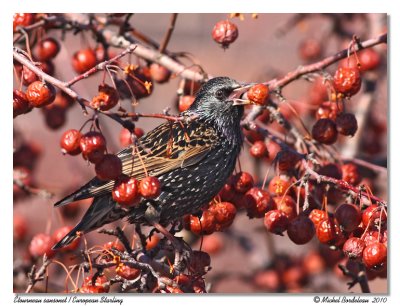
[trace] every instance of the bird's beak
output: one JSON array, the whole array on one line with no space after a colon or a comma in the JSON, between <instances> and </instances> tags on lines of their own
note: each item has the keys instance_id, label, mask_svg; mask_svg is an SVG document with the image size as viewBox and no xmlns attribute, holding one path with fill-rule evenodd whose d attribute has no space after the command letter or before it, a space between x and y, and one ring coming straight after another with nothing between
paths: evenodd
<instances>
[{"instance_id":1,"label":"bird's beak","mask_svg":"<svg viewBox=\"0 0 400 306\"><path fill-rule=\"evenodd\" d=\"M243 96L249 89L251 87L255 84L252 83L250 84L241 84L239 88L234 89L230 96L229 95L229 100L233 102L231 103L235 106L240 105L247 105L251 103L246 97L243 97Z\"/></svg>"}]
</instances>

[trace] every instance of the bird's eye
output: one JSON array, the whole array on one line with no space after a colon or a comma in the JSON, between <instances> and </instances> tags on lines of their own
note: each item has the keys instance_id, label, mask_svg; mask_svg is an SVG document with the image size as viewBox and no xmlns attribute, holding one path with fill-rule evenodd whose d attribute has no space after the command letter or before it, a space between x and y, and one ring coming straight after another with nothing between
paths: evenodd
<instances>
[{"instance_id":1,"label":"bird's eye","mask_svg":"<svg viewBox=\"0 0 400 306\"><path fill-rule=\"evenodd\" d=\"M222 100L225 96L225 91L222 89L220 89L216 91L216 95L217 99Z\"/></svg>"}]
</instances>

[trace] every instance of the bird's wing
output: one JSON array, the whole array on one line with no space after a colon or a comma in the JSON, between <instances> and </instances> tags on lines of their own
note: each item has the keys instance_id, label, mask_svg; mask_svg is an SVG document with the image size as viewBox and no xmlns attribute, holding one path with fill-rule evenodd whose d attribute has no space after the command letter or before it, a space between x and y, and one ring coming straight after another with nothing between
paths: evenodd
<instances>
[{"instance_id":1,"label":"bird's wing","mask_svg":"<svg viewBox=\"0 0 400 306\"><path fill-rule=\"evenodd\" d=\"M130 147L121 151L116 155L121 159L123 166L123 173L129 176L140 180L147 176L158 176L171 171L180 167L187 167L192 166L201 161L218 142L218 137L215 130L198 122L193 122L186 124L179 122L172 123L166 122L156 128L140 139L139 144L135 147ZM91 197L96 197L107 193L111 191L114 185L114 181L104 181L94 178L81 188L75 192L55 204L55 206L62 206L70 202Z\"/></svg>"}]
</instances>

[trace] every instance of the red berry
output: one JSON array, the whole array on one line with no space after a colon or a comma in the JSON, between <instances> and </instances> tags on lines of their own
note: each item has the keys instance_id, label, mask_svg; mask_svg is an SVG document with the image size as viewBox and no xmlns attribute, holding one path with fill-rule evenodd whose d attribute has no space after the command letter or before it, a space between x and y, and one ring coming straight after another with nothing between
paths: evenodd
<instances>
[{"instance_id":1,"label":"red berry","mask_svg":"<svg viewBox=\"0 0 400 306\"><path fill-rule=\"evenodd\" d=\"M42 107L51 103L54 101L56 93L55 89L52 85L48 83L44 83L40 81L35 81L29 85L26 91L26 96L31 106L36 107Z\"/></svg>"},{"instance_id":2,"label":"red berry","mask_svg":"<svg viewBox=\"0 0 400 306\"><path fill-rule=\"evenodd\" d=\"M39 41L36 47L35 52L36 57L41 61L46 61L52 59L57 56L60 50L60 46L57 40L53 38L49 37Z\"/></svg>"},{"instance_id":3,"label":"red berry","mask_svg":"<svg viewBox=\"0 0 400 306\"><path fill-rule=\"evenodd\" d=\"M366 245L364 241L361 239L356 237L352 237L348 239L347 239L343 246L343 251L345 255L351 259L361 259L363 254L363 251Z\"/></svg>"},{"instance_id":4,"label":"red berry","mask_svg":"<svg viewBox=\"0 0 400 306\"><path fill-rule=\"evenodd\" d=\"M159 235L155 234L153 234L153 235L147 238L146 241L146 250L150 250L154 248L158 245L158 243L161 239Z\"/></svg>"},{"instance_id":5,"label":"red berry","mask_svg":"<svg viewBox=\"0 0 400 306\"><path fill-rule=\"evenodd\" d=\"M379 230L377 229L372 229L374 230L369 230L362 236L364 241L366 245L369 245L376 242L385 243L383 244L387 245L387 230L386 230L379 232Z\"/></svg>"},{"instance_id":6,"label":"red berry","mask_svg":"<svg viewBox=\"0 0 400 306\"><path fill-rule=\"evenodd\" d=\"M269 193L265 190L255 187L253 187L246 193L244 199L245 203L245 207L247 211L247 215L251 218L262 218L268 210L272 209L273 202Z\"/></svg>"},{"instance_id":7,"label":"red berry","mask_svg":"<svg viewBox=\"0 0 400 306\"><path fill-rule=\"evenodd\" d=\"M104 293L106 292L102 286L101 286L84 285L78 290L80 294L81 293L91 293L89 294L98 293Z\"/></svg>"},{"instance_id":8,"label":"red berry","mask_svg":"<svg viewBox=\"0 0 400 306\"><path fill-rule=\"evenodd\" d=\"M229 227L233 222L236 215L236 211L237 211L236 207L231 203L227 202L220 202L218 203L213 204L209 207L209 211L213 213L215 218L216 226L216 231L221 231Z\"/></svg>"},{"instance_id":9,"label":"red berry","mask_svg":"<svg viewBox=\"0 0 400 306\"><path fill-rule=\"evenodd\" d=\"M95 168L97 178L101 180L116 180L122 173L122 162L116 155L112 154L106 154L100 162L96 163Z\"/></svg>"},{"instance_id":10,"label":"red berry","mask_svg":"<svg viewBox=\"0 0 400 306\"><path fill-rule=\"evenodd\" d=\"M26 236L28 228L26 218L19 214L14 214L13 219L13 236L16 241L23 241Z\"/></svg>"},{"instance_id":11,"label":"red berry","mask_svg":"<svg viewBox=\"0 0 400 306\"><path fill-rule=\"evenodd\" d=\"M153 80L158 83L163 83L168 82L169 79L171 75L171 71L169 70L165 67L157 63L152 63L149 68L150 69L150 73L152 77Z\"/></svg>"},{"instance_id":12,"label":"red berry","mask_svg":"<svg viewBox=\"0 0 400 306\"><path fill-rule=\"evenodd\" d=\"M75 155L79 154L81 152L80 143L80 142L82 135L79 131L74 129L70 129L63 133L63 134L60 141L60 145L62 149L62 153L66 154Z\"/></svg>"},{"instance_id":13,"label":"red berry","mask_svg":"<svg viewBox=\"0 0 400 306\"><path fill-rule=\"evenodd\" d=\"M335 217L338 222L343 229L343 230L347 232L351 232L355 230L359 225L361 221L362 217L361 211L360 210L358 206L351 204L343 204L339 206L338 206L335 212Z\"/></svg>"},{"instance_id":14,"label":"red berry","mask_svg":"<svg viewBox=\"0 0 400 306\"><path fill-rule=\"evenodd\" d=\"M190 95L185 95L179 98L179 102L178 106L179 112L183 112L189 109L193 103L195 99L195 97Z\"/></svg>"},{"instance_id":15,"label":"red berry","mask_svg":"<svg viewBox=\"0 0 400 306\"><path fill-rule=\"evenodd\" d=\"M223 48L226 48L237 39L239 33L236 25L228 20L222 20L215 24L215 25L212 31L212 37L217 43L221 44Z\"/></svg>"},{"instance_id":16,"label":"red berry","mask_svg":"<svg viewBox=\"0 0 400 306\"><path fill-rule=\"evenodd\" d=\"M361 183L362 179L357 166L353 163L348 163L341 166L343 180L352 185L357 185Z\"/></svg>"},{"instance_id":17,"label":"red berry","mask_svg":"<svg viewBox=\"0 0 400 306\"><path fill-rule=\"evenodd\" d=\"M19 90L14 90L13 93L13 118L14 118L22 114L29 112L32 108L29 103L25 94L25 93Z\"/></svg>"},{"instance_id":18,"label":"red berry","mask_svg":"<svg viewBox=\"0 0 400 306\"><path fill-rule=\"evenodd\" d=\"M300 245L305 244L310 241L313 237L315 233L315 230L313 222L306 216L300 215L291 221L288 226L287 232L288 236L295 244L299 244Z\"/></svg>"},{"instance_id":19,"label":"red berry","mask_svg":"<svg viewBox=\"0 0 400 306\"><path fill-rule=\"evenodd\" d=\"M139 187L140 194L144 197L147 198L155 198L159 196L161 192L161 186L159 181L158 178L149 176L141 180Z\"/></svg>"},{"instance_id":20,"label":"red berry","mask_svg":"<svg viewBox=\"0 0 400 306\"><path fill-rule=\"evenodd\" d=\"M354 136L358 128L358 125L357 120L354 114L350 113L342 113L336 117L336 127L338 132L343 135L348 136Z\"/></svg>"},{"instance_id":21,"label":"red berry","mask_svg":"<svg viewBox=\"0 0 400 306\"><path fill-rule=\"evenodd\" d=\"M289 179L284 176L280 175L282 176L277 176L273 177L268 186L268 188L269 192L278 196L282 196L286 193L289 188L291 184L289 180Z\"/></svg>"},{"instance_id":22,"label":"red berry","mask_svg":"<svg viewBox=\"0 0 400 306\"><path fill-rule=\"evenodd\" d=\"M90 104L93 108L98 109L104 111L106 111L112 108L117 105L119 99L119 95L116 89L113 87L106 84L100 84L98 89L98 93L97 96L93 97L92 102L91 100Z\"/></svg>"},{"instance_id":23,"label":"red berry","mask_svg":"<svg viewBox=\"0 0 400 306\"><path fill-rule=\"evenodd\" d=\"M316 234L321 243L328 244L338 244L336 243L342 242L343 235L340 229L339 225L335 219L331 217L330 217L323 219L319 222L317 227L316 228Z\"/></svg>"},{"instance_id":24,"label":"red berry","mask_svg":"<svg viewBox=\"0 0 400 306\"><path fill-rule=\"evenodd\" d=\"M56 96L54 102L50 105L46 106L46 108L51 108L49 107L57 106L66 109L72 107L74 104L74 99L73 99L68 95L62 91L58 91L56 94Z\"/></svg>"},{"instance_id":25,"label":"red berry","mask_svg":"<svg viewBox=\"0 0 400 306\"><path fill-rule=\"evenodd\" d=\"M136 127L135 126L134 133L137 138L141 138L144 134L144 133L143 129Z\"/></svg>"},{"instance_id":26,"label":"red berry","mask_svg":"<svg viewBox=\"0 0 400 306\"><path fill-rule=\"evenodd\" d=\"M74 53L72 60L72 65L74 69L77 73L81 74L92 68L97 64L97 60L95 51L91 48L87 48L87 49L80 50Z\"/></svg>"},{"instance_id":27,"label":"red berry","mask_svg":"<svg viewBox=\"0 0 400 306\"><path fill-rule=\"evenodd\" d=\"M45 253L48 258L54 257L53 256L55 255L55 251L52 250L52 246L53 246L55 242L51 236L43 233L38 233L40 234L35 235L32 239L29 246L29 251L32 257L40 257L44 256Z\"/></svg>"},{"instance_id":28,"label":"red berry","mask_svg":"<svg viewBox=\"0 0 400 306\"><path fill-rule=\"evenodd\" d=\"M93 282L93 275L90 275L84 278L82 289L81 287L80 293L104 293L109 292L110 287L110 283L105 275L100 275L96 277L94 285ZM87 287L89 290L86 292L82 291L83 287Z\"/></svg>"},{"instance_id":29,"label":"red berry","mask_svg":"<svg viewBox=\"0 0 400 306\"><path fill-rule=\"evenodd\" d=\"M355 55L352 55L348 58L340 62L340 66L342 67L346 67L357 68L362 72L373 70L379 67L381 61L380 56L378 52L371 48L367 48L357 52L357 57L359 61L360 66L358 68L358 63L356 58Z\"/></svg>"},{"instance_id":30,"label":"red berry","mask_svg":"<svg viewBox=\"0 0 400 306\"><path fill-rule=\"evenodd\" d=\"M299 48L299 53L301 58L305 61L312 61L316 60L321 56L322 52L322 48L321 44L318 40L311 38L307 38L300 43Z\"/></svg>"},{"instance_id":31,"label":"red berry","mask_svg":"<svg viewBox=\"0 0 400 306\"><path fill-rule=\"evenodd\" d=\"M264 217L264 224L268 231L275 234L279 235L283 235L282 233L288 228L289 222L289 221L286 215L282 212L278 210L271 210L266 213Z\"/></svg>"},{"instance_id":32,"label":"red berry","mask_svg":"<svg viewBox=\"0 0 400 306\"><path fill-rule=\"evenodd\" d=\"M123 147L127 147L131 145L133 143L132 139L132 135L130 131L128 129L124 128L122 129L121 130L119 136L120 145Z\"/></svg>"},{"instance_id":33,"label":"red berry","mask_svg":"<svg viewBox=\"0 0 400 306\"><path fill-rule=\"evenodd\" d=\"M297 215L297 207L296 209L297 204L291 196L286 195L282 197L276 197L275 196L274 201L276 205L276 209L280 210L282 212L288 217L289 221L293 220Z\"/></svg>"},{"instance_id":34,"label":"red berry","mask_svg":"<svg viewBox=\"0 0 400 306\"><path fill-rule=\"evenodd\" d=\"M13 168L13 179L16 180L20 181L23 185L28 186L32 185L32 177L31 170L23 166L17 166ZM13 193L14 197L17 197L21 195L24 195L25 193L18 185L14 183L13 186Z\"/></svg>"},{"instance_id":35,"label":"red berry","mask_svg":"<svg viewBox=\"0 0 400 306\"><path fill-rule=\"evenodd\" d=\"M55 230L52 236L53 240L55 241L59 241L67 235L72 229L72 227L70 226L64 226ZM79 246L80 242L80 238L78 238L73 241L73 242L59 250L64 251L72 251L76 250Z\"/></svg>"},{"instance_id":36,"label":"red berry","mask_svg":"<svg viewBox=\"0 0 400 306\"><path fill-rule=\"evenodd\" d=\"M261 158L268 157L268 150L266 145L264 141L257 141L251 146L250 150L250 154L254 157L257 158Z\"/></svg>"},{"instance_id":37,"label":"red berry","mask_svg":"<svg viewBox=\"0 0 400 306\"><path fill-rule=\"evenodd\" d=\"M317 141L324 144L331 144L335 143L337 139L338 133L335 122L330 119L324 118L325 119L321 119L317 120L312 129L312 137Z\"/></svg>"},{"instance_id":38,"label":"red berry","mask_svg":"<svg viewBox=\"0 0 400 306\"><path fill-rule=\"evenodd\" d=\"M99 163L104 156L106 148L106 140L100 132L92 131L85 134L81 137L80 144L80 148L82 152L82 156L86 159L93 163Z\"/></svg>"},{"instance_id":39,"label":"red berry","mask_svg":"<svg viewBox=\"0 0 400 306\"><path fill-rule=\"evenodd\" d=\"M320 253L316 251L310 251L304 256L303 261L303 265L306 272L310 275L317 275L321 273L325 270L326 266L325 262Z\"/></svg>"},{"instance_id":40,"label":"red berry","mask_svg":"<svg viewBox=\"0 0 400 306\"><path fill-rule=\"evenodd\" d=\"M207 236L205 236L201 239L203 239L202 244L202 250L207 253L212 255L218 253L223 249L224 245L224 239L221 234L217 233ZM216 223L217 227L221 224L220 223Z\"/></svg>"},{"instance_id":41,"label":"red berry","mask_svg":"<svg viewBox=\"0 0 400 306\"><path fill-rule=\"evenodd\" d=\"M281 171L285 171L286 172L294 169L296 165L300 160L300 156L293 152L288 150L282 150L277 153L277 154L275 159L279 170Z\"/></svg>"},{"instance_id":42,"label":"red berry","mask_svg":"<svg viewBox=\"0 0 400 306\"><path fill-rule=\"evenodd\" d=\"M364 251L363 252L363 261L365 265L368 269L378 269L382 267L386 264L387 258L387 250L386 246L382 243L376 242L365 247Z\"/></svg>"},{"instance_id":43,"label":"red berry","mask_svg":"<svg viewBox=\"0 0 400 306\"><path fill-rule=\"evenodd\" d=\"M22 77L23 83L26 87L27 86L32 83L38 80L38 77L35 72L34 72L25 66L23 66L22 71Z\"/></svg>"},{"instance_id":44,"label":"red berry","mask_svg":"<svg viewBox=\"0 0 400 306\"><path fill-rule=\"evenodd\" d=\"M112 248L114 248L121 252L124 252L125 250L124 246L120 242L116 241L109 241L103 245L103 248L106 250L112 250Z\"/></svg>"},{"instance_id":45,"label":"red berry","mask_svg":"<svg viewBox=\"0 0 400 306\"><path fill-rule=\"evenodd\" d=\"M281 285L281 278L278 272L274 269L271 268L266 270L258 272L257 273L254 277L253 281L255 286L263 290L265 290L269 292L277 292L279 289Z\"/></svg>"},{"instance_id":46,"label":"red berry","mask_svg":"<svg viewBox=\"0 0 400 306\"><path fill-rule=\"evenodd\" d=\"M216 222L215 217L213 213L207 210L202 212L202 216L200 219L196 216L192 215L185 217L185 228L198 235L209 235L213 233L216 229Z\"/></svg>"},{"instance_id":47,"label":"red berry","mask_svg":"<svg viewBox=\"0 0 400 306\"><path fill-rule=\"evenodd\" d=\"M361 77L358 68L346 67L339 67L334 76L333 83L334 87L337 92L342 94L345 96L352 96L356 94L360 90L361 86Z\"/></svg>"},{"instance_id":48,"label":"red berry","mask_svg":"<svg viewBox=\"0 0 400 306\"><path fill-rule=\"evenodd\" d=\"M122 176L116 181L114 187L112 191L112 196L115 201L122 205L127 206L131 206L137 204L139 199L139 184L138 180L132 177Z\"/></svg>"},{"instance_id":49,"label":"red berry","mask_svg":"<svg viewBox=\"0 0 400 306\"><path fill-rule=\"evenodd\" d=\"M262 84L257 84L253 86L248 90L247 95L248 99L255 104L260 105L265 105L269 95L269 90L268 86L261 83Z\"/></svg>"},{"instance_id":50,"label":"red berry","mask_svg":"<svg viewBox=\"0 0 400 306\"><path fill-rule=\"evenodd\" d=\"M124 264L121 264L115 269L117 274L123 278L129 280L133 280L137 278L141 275L141 270L129 266Z\"/></svg>"},{"instance_id":51,"label":"red berry","mask_svg":"<svg viewBox=\"0 0 400 306\"><path fill-rule=\"evenodd\" d=\"M386 214L380 206L373 204L363 211L362 217L362 221L365 227L368 227L379 226L381 220L382 222L386 222L387 218Z\"/></svg>"},{"instance_id":52,"label":"red berry","mask_svg":"<svg viewBox=\"0 0 400 306\"><path fill-rule=\"evenodd\" d=\"M233 186L236 191L241 193L245 193L254 186L254 181L252 175L246 172L239 172L233 176L231 181Z\"/></svg>"},{"instance_id":53,"label":"red berry","mask_svg":"<svg viewBox=\"0 0 400 306\"><path fill-rule=\"evenodd\" d=\"M33 23L35 19L35 14L31 13L15 13L13 16L13 30L15 33L17 26L24 27L31 25Z\"/></svg>"},{"instance_id":54,"label":"red berry","mask_svg":"<svg viewBox=\"0 0 400 306\"><path fill-rule=\"evenodd\" d=\"M199 275L203 275L207 273L208 269L208 268L211 264L211 260L210 256L206 252L194 250L192 253L190 258L189 269L192 273Z\"/></svg>"}]
</instances>

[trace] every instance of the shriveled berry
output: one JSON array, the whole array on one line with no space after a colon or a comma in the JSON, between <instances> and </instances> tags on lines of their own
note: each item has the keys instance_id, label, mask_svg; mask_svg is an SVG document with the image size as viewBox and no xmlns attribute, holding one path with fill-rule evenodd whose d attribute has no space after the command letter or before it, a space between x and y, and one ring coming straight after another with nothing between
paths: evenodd
<instances>
[{"instance_id":1,"label":"shriveled berry","mask_svg":"<svg viewBox=\"0 0 400 306\"><path fill-rule=\"evenodd\" d=\"M207 273L208 269L207 269L211 264L211 260L210 256L206 252L194 250L192 253L190 258L189 269L191 272L199 275L203 275Z\"/></svg>"},{"instance_id":2,"label":"shriveled berry","mask_svg":"<svg viewBox=\"0 0 400 306\"><path fill-rule=\"evenodd\" d=\"M246 193L244 199L245 207L247 211L247 215L251 218L262 218L268 210L272 209L273 202L271 197L269 193L265 190L255 187L253 187Z\"/></svg>"},{"instance_id":3,"label":"shriveled berry","mask_svg":"<svg viewBox=\"0 0 400 306\"><path fill-rule=\"evenodd\" d=\"M217 202L219 203L212 204L209 208L208 210L214 214L216 225L216 231L221 231L227 228L232 224L234 219L236 215L237 210L235 206L231 203L227 202Z\"/></svg>"},{"instance_id":4,"label":"shriveled berry","mask_svg":"<svg viewBox=\"0 0 400 306\"><path fill-rule=\"evenodd\" d=\"M124 206L130 206L134 205L138 202L139 198L139 181L132 177L125 176L121 176L116 181L112 191L112 196L115 201Z\"/></svg>"},{"instance_id":5,"label":"shriveled berry","mask_svg":"<svg viewBox=\"0 0 400 306\"><path fill-rule=\"evenodd\" d=\"M83 282L83 286L87 286L93 290L95 291L93 292L86 292L89 293L102 293L109 292L110 286L110 285L109 281L105 275L101 275L97 276L93 285L93 275L90 275L86 276Z\"/></svg>"},{"instance_id":6,"label":"shriveled berry","mask_svg":"<svg viewBox=\"0 0 400 306\"><path fill-rule=\"evenodd\" d=\"M269 94L269 90L268 86L261 83L253 86L248 90L247 95L248 99L253 103L259 105L265 105L267 101Z\"/></svg>"},{"instance_id":7,"label":"shriveled berry","mask_svg":"<svg viewBox=\"0 0 400 306\"><path fill-rule=\"evenodd\" d=\"M191 95L185 95L181 97L180 96L178 106L179 112L183 112L189 109L193 103L195 99L195 97Z\"/></svg>"},{"instance_id":8,"label":"shriveled berry","mask_svg":"<svg viewBox=\"0 0 400 306\"><path fill-rule=\"evenodd\" d=\"M321 143L326 144L331 144L335 143L337 139L338 133L335 122L330 119L324 118L325 119L321 119L317 120L312 129L312 135L315 140Z\"/></svg>"},{"instance_id":9,"label":"shriveled berry","mask_svg":"<svg viewBox=\"0 0 400 306\"><path fill-rule=\"evenodd\" d=\"M313 223L307 216L301 215L291 221L288 226L287 232L288 236L295 244L299 244L300 245L305 244L310 241L313 237L315 233L315 228Z\"/></svg>"},{"instance_id":10,"label":"shriveled berry","mask_svg":"<svg viewBox=\"0 0 400 306\"><path fill-rule=\"evenodd\" d=\"M261 158L268 157L268 150L266 145L264 141L257 141L251 146L250 150L250 154L254 157L257 158Z\"/></svg>"},{"instance_id":11,"label":"shriveled berry","mask_svg":"<svg viewBox=\"0 0 400 306\"><path fill-rule=\"evenodd\" d=\"M343 246L343 251L345 255L351 259L361 259L363 254L363 251L366 245L364 241L361 239L357 237L352 237L348 239L347 239Z\"/></svg>"},{"instance_id":12,"label":"shriveled berry","mask_svg":"<svg viewBox=\"0 0 400 306\"><path fill-rule=\"evenodd\" d=\"M276 209L280 210L282 212L288 217L289 221L293 220L297 215L297 210L296 205L297 207L295 200L290 196L286 195L282 197L275 197L274 200Z\"/></svg>"},{"instance_id":13,"label":"shriveled berry","mask_svg":"<svg viewBox=\"0 0 400 306\"><path fill-rule=\"evenodd\" d=\"M63 133L63 134L60 141L60 145L62 149L62 153L66 154L75 155L79 154L81 152L80 143L80 142L82 135L79 131L74 129L70 129Z\"/></svg>"},{"instance_id":14,"label":"shriveled berry","mask_svg":"<svg viewBox=\"0 0 400 306\"><path fill-rule=\"evenodd\" d=\"M122 173L122 162L116 155L112 154L106 154L100 162L96 163L95 168L97 178L101 180L116 180Z\"/></svg>"},{"instance_id":15,"label":"shriveled berry","mask_svg":"<svg viewBox=\"0 0 400 306\"><path fill-rule=\"evenodd\" d=\"M81 74L92 68L97 64L97 60L95 51L90 48L86 48L88 49L83 49L78 51L74 53L72 60L72 65L74 69L77 73Z\"/></svg>"},{"instance_id":16,"label":"shriveled berry","mask_svg":"<svg viewBox=\"0 0 400 306\"><path fill-rule=\"evenodd\" d=\"M125 250L124 246L120 242L116 241L109 241L103 245L103 248L106 250L112 250L114 248L121 252L124 252Z\"/></svg>"},{"instance_id":17,"label":"shriveled berry","mask_svg":"<svg viewBox=\"0 0 400 306\"><path fill-rule=\"evenodd\" d=\"M288 150L282 150L277 153L277 154L275 158L277 166L280 171L284 171L286 172L294 169L296 165L300 160L300 156L293 152Z\"/></svg>"},{"instance_id":18,"label":"shriveled berry","mask_svg":"<svg viewBox=\"0 0 400 306\"><path fill-rule=\"evenodd\" d=\"M217 43L221 44L223 48L226 48L237 39L239 32L237 26L233 23L228 20L222 20L215 24L215 25L212 31L212 37Z\"/></svg>"},{"instance_id":19,"label":"shriveled berry","mask_svg":"<svg viewBox=\"0 0 400 306\"><path fill-rule=\"evenodd\" d=\"M39 61L46 61L52 59L57 56L60 50L60 46L57 40L51 37L48 37L38 42L35 50L35 54Z\"/></svg>"},{"instance_id":20,"label":"shriveled berry","mask_svg":"<svg viewBox=\"0 0 400 306\"><path fill-rule=\"evenodd\" d=\"M147 67L137 67L134 71L127 75L126 80L128 83L135 97L135 98L139 99L147 97L153 92L154 88L153 81L151 76L150 69ZM147 85L151 84L151 86Z\"/></svg>"},{"instance_id":21,"label":"shriveled berry","mask_svg":"<svg viewBox=\"0 0 400 306\"><path fill-rule=\"evenodd\" d=\"M341 168L338 164L334 163L326 163L328 164L324 164L317 172L321 175L341 180L343 175L342 172Z\"/></svg>"},{"instance_id":22,"label":"shriveled berry","mask_svg":"<svg viewBox=\"0 0 400 306\"><path fill-rule=\"evenodd\" d=\"M72 226L64 226L62 227L57 229L53 232L52 237L54 241L59 241L63 238L72 230ZM80 238L79 237L76 239L68 245L63 247L60 251L72 251L76 250L79 246L80 242Z\"/></svg>"},{"instance_id":23,"label":"shriveled berry","mask_svg":"<svg viewBox=\"0 0 400 306\"><path fill-rule=\"evenodd\" d=\"M65 124L66 120L66 109L59 106L55 106L50 108L46 108L46 105L42 110L45 117L45 121L46 125L49 129L56 130L60 128Z\"/></svg>"},{"instance_id":24,"label":"shriveled berry","mask_svg":"<svg viewBox=\"0 0 400 306\"><path fill-rule=\"evenodd\" d=\"M363 261L365 265L368 269L377 269L381 268L386 264L387 260L387 247L382 243L376 242L365 247L363 253Z\"/></svg>"},{"instance_id":25,"label":"shriveled berry","mask_svg":"<svg viewBox=\"0 0 400 306\"><path fill-rule=\"evenodd\" d=\"M51 103L54 101L56 93L55 88L51 84L44 82L39 81L35 81L29 85L26 91L26 96L31 106L36 107L42 107Z\"/></svg>"},{"instance_id":26,"label":"shriveled berry","mask_svg":"<svg viewBox=\"0 0 400 306\"><path fill-rule=\"evenodd\" d=\"M145 178L140 181L139 190L141 195L146 198L155 198L159 196L161 192L161 186L159 181L157 177L154 177L150 176Z\"/></svg>"},{"instance_id":27,"label":"shriveled berry","mask_svg":"<svg viewBox=\"0 0 400 306\"><path fill-rule=\"evenodd\" d=\"M53 256L55 255L55 251L52 250L52 246L53 246L55 242L51 236L43 233L39 233L34 236L31 241L29 247L29 251L32 257L42 257L45 253L48 258L54 257Z\"/></svg>"},{"instance_id":28,"label":"shriveled berry","mask_svg":"<svg viewBox=\"0 0 400 306\"><path fill-rule=\"evenodd\" d=\"M233 186L236 191L241 193L245 193L253 187L254 183L254 182L253 178L251 174L247 172L239 172L233 176L231 181Z\"/></svg>"},{"instance_id":29,"label":"shriveled berry","mask_svg":"<svg viewBox=\"0 0 400 306\"><path fill-rule=\"evenodd\" d=\"M352 96L356 94L360 90L361 86L361 78L360 73L358 68L346 67L339 67L336 72L333 79L333 84L336 91L346 96Z\"/></svg>"},{"instance_id":30,"label":"shriveled berry","mask_svg":"<svg viewBox=\"0 0 400 306\"><path fill-rule=\"evenodd\" d=\"M355 230L359 225L361 221L362 217L361 211L360 210L358 206L351 204L343 204L339 206L338 206L335 212L335 217L338 222L343 229L343 230L347 232L351 232Z\"/></svg>"},{"instance_id":31,"label":"shriveled berry","mask_svg":"<svg viewBox=\"0 0 400 306\"><path fill-rule=\"evenodd\" d=\"M142 270L131 267L125 264L121 264L115 269L117 274L118 275L127 280L133 280L137 278L141 275L141 271Z\"/></svg>"},{"instance_id":32,"label":"shriveled berry","mask_svg":"<svg viewBox=\"0 0 400 306\"><path fill-rule=\"evenodd\" d=\"M166 68L166 67L161 65L157 63L152 63L149 68L153 80L158 83L163 83L168 82L169 79L171 75L171 71Z\"/></svg>"},{"instance_id":33,"label":"shriveled berry","mask_svg":"<svg viewBox=\"0 0 400 306\"><path fill-rule=\"evenodd\" d=\"M116 89L113 87L106 84L100 84L98 90L98 94L94 97L90 103L91 106L96 109L101 109L99 110L105 111L110 109L117 105L119 99L119 95Z\"/></svg>"},{"instance_id":34,"label":"shriveled berry","mask_svg":"<svg viewBox=\"0 0 400 306\"><path fill-rule=\"evenodd\" d=\"M28 101L25 93L19 90L14 90L13 93L13 118L14 118L22 114L29 112L32 108L29 103Z\"/></svg>"},{"instance_id":35,"label":"shriveled berry","mask_svg":"<svg viewBox=\"0 0 400 306\"><path fill-rule=\"evenodd\" d=\"M289 180L286 176L280 175L281 176L276 176L272 178L272 179L269 183L268 188L269 192L276 195L277 196L282 196L286 193L289 188L291 184Z\"/></svg>"},{"instance_id":36,"label":"shriveled berry","mask_svg":"<svg viewBox=\"0 0 400 306\"><path fill-rule=\"evenodd\" d=\"M338 114L338 110L337 103L335 103L328 101L324 101L326 102L321 103L315 114L315 116L317 120L325 118L333 120L333 121L336 120L337 114Z\"/></svg>"},{"instance_id":37,"label":"shriveled berry","mask_svg":"<svg viewBox=\"0 0 400 306\"><path fill-rule=\"evenodd\" d=\"M106 150L106 140L100 132L92 131L85 134L81 137L80 144L80 148L82 152L82 156L86 159L93 163L99 163L103 157Z\"/></svg>"},{"instance_id":38,"label":"shriveled berry","mask_svg":"<svg viewBox=\"0 0 400 306\"><path fill-rule=\"evenodd\" d=\"M342 113L337 116L336 121L336 127L338 132L343 135L348 136L354 136L358 128L358 125L357 120L354 114L350 113Z\"/></svg>"},{"instance_id":39,"label":"shriveled berry","mask_svg":"<svg viewBox=\"0 0 400 306\"><path fill-rule=\"evenodd\" d=\"M278 210L271 210L266 213L264 217L264 224L268 231L275 234L279 235L283 235L283 232L287 230L289 223L289 221L286 215L282 212Z\"/></svg>"}]
</instances>

